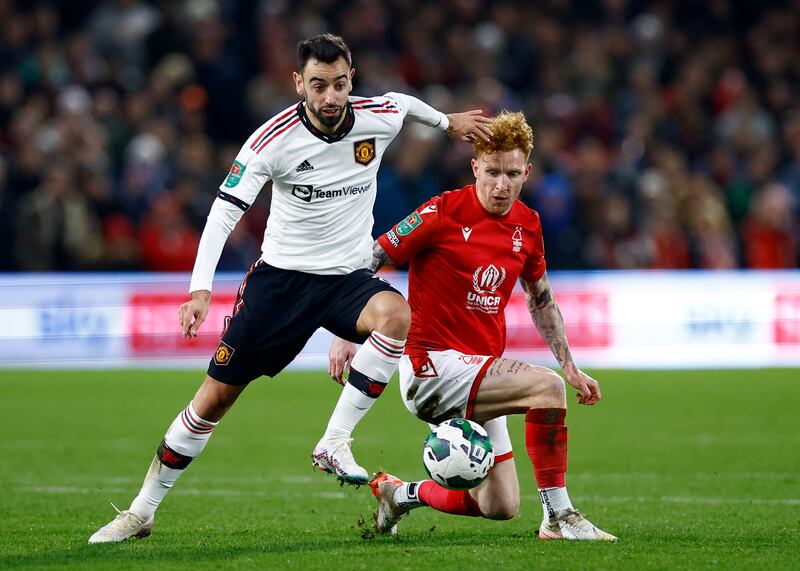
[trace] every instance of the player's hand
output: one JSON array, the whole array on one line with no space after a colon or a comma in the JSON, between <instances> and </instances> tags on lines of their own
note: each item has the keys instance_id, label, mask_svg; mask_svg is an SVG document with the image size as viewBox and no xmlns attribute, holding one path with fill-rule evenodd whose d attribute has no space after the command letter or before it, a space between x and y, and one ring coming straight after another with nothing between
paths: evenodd
<instances>
[{"instance_id":1,"label":"player's hand","mask_svg":"<svg viewBox=\"0 0 800 571\"><path fill-rule=\"evenodd\" d=\"M488 143L492 135L491 130L485 125L490 122L490 118L484 117L481 110L472 110L468 112L448 114L449 126L446 133L454 140L464 142L471 142L477 137L482 139Z\"/></svg>"},{"instance_id":2,"label":"player's hand","mask_svg":"<svg viewBox=\"0 0 800 571\"><path fill-rule=\"evenodd\" d=\"M334 336L329 352L329 373L332 379L338 383L344 386L343 372L349 372L351 362L356 352L357 348L355 344Z\"/></svg>"},{"instance_id":3,"label":"player's hand","mask_svg":"<svg viewBox=\"0 0 800 571\"><path fill-rule=\"evenodd\" d=\"M207 290L200 290L192 292L192 299L182 304L179 310L179 316L181 329L182 333L185 338L191 338L196 337L200 327L205 320L208 314L211 297L211 292Z\"/></svg>"},{"instance_id":4,"label":"player's hand","mask_svg":"<svg viewBox=\"0 0 800 571\"><path fill-rule=\"evenodd\" d=\"M599 383L594 379L576 367L573 366L563 370L567 381L569 384L580 391L576 394L579 404L588 405L593 405L601 400L601 393Z\"/></svg>"}]
</instances>

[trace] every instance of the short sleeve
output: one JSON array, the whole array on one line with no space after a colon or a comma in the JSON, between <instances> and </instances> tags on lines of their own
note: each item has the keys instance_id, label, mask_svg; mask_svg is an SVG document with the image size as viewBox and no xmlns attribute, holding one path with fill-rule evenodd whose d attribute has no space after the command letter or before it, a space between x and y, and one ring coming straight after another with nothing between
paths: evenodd
<instances>
[{"instance_id":1,"label":"short sleeve","mask_svg":"<svg viewBox=\"0 0 800 571\"><path fill-rule=\"evenodd\" d=\"M528 282L534 282L539 280L544 274L546 270L546 265L544 253L544 246L542 233L538 215L534 214L535 217L533 227L528 231L531 231L531 238L532 248L526 260L521 273L521 277Z\"/></svg>"},{"instance_id":2,"label":"short sleeve","mask_svg":"<svg viewBox=\"0 0 800 571\"><path fill-rule=\"evenodd\" d=\"M378 237L378 241L395 266L405 265L410 258L422 251L432 243L440 226L441 216L440 208L441 204L441 198L437 196L426 202L404 219L398 223L388 232Z\"/></svg>"}]
</instances>

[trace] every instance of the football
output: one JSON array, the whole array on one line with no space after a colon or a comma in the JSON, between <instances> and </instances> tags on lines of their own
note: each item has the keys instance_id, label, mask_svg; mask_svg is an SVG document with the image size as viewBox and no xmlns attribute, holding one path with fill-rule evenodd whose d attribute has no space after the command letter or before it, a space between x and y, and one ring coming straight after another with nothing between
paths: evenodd
<instances>
[{"instance_id":1,"label":"football","mask_svg":"<svg viewBox=\"0 0 800 571\"><path fill-rule=\"evenodd\" d=\"M466 419L451 419L440 424L433 429L426 438L423 449L423 463L428 474L435 482L446 488L460 490L474 488L485 479L494 463L494 453L492 443L485 429L478 424Z\"/></svg>"}]
</instances>

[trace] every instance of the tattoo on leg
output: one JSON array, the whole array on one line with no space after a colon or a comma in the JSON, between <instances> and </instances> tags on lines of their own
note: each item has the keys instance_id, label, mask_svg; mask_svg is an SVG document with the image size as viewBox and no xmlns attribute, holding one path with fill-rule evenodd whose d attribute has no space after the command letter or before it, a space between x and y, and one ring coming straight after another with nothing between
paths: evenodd
<instances>
[{"instance_id":1,"label":"tattoo on leg","mask_svg":"<svg viewBox=\"0 0 800 571\"><path fill-rule=\"evenodd\" d=\"M496 358L488 368L486 372L486 376L505 375L515 375L530 368L529 364L522 361L504 358Z\"/></svg>"},{"instance_id":2,"label":"tattoo on leg","mask_svg":"<svg viewBox=\"0 0 800 571\"><path fill-rule=\"evenodd\" d=\"M530 368L528 364L522 361L515 360L511 360L507 372L515 375L522 371L526 370Z\"/></svg>"},{"instance_id":3,"label":"tattoo on leg","mask_svg":"<svg viewBox=\"0 0 800 571\"><path fill-rule=\"evenodd\" d=\"M485 374L486 378L487 377L495 376L500 374L504 364L508 360L501 358L496 358L490 365Z\"/></svg>"}]
</instances>

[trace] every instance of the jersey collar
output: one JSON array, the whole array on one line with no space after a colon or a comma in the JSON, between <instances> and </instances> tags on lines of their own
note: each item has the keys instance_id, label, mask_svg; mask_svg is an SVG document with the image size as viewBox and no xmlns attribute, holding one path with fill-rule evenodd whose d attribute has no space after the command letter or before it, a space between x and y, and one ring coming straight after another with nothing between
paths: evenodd
<instances>
[{"instance_id":1,"label":"jersey collar","mask_svg":"<svg viewBox=\"0 0 800 571\"><path fill-rule=\"evenodd\" d=\"M334 134L330 135L322 132L313 125L306 112L306 109L303 101L298 103L297 112L301 122L308 130L312 134L321 140L330 144L341 140L348 135L354 126L355 118L355 114L349 101L347 104L345 112L345 118L341 126Z\"/></svg>"}]
</instances>

